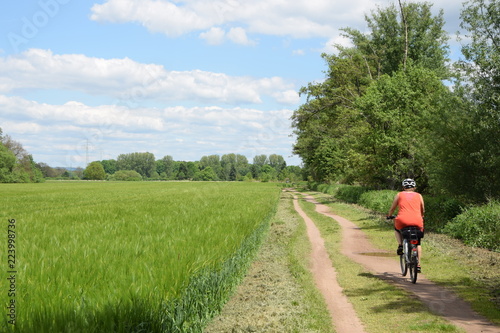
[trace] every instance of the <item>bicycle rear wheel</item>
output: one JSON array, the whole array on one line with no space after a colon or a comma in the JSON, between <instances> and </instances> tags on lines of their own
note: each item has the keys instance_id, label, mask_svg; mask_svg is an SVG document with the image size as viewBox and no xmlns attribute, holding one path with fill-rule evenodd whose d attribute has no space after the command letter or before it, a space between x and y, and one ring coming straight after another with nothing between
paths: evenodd
<instances>
[{"instance_id":1,"label":"bicycle rear wheel","mask_svg":"<svg viewBox=\"0 0 500 333\"><path fill-rule=\"evenodd\" d=\"M406 276L407 275L408 267L405 256L407 252L409 249L408 242L405 240L403 240L403 253L404 254L400 255L400 264L402 276Z\"/></svg>"},{"instance_id":2,"label":"bicycle rear wheel","mask_svg":"<svg viewBox=\"0 0 500 333\"><path fill-rule=\"evenodd\" d=\"M410 279L413 284L415 284L417 280L418 270L418 262L417 257L412 257L411 260L411 262L409 266L410 274Z\"/></svg>"}]
</instances>

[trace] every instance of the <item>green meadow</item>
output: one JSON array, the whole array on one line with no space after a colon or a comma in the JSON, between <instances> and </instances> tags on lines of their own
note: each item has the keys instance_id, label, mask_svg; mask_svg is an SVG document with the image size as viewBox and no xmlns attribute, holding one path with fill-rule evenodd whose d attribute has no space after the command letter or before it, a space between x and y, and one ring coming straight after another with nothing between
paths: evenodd
<instances>
[{"instance_id":1,"label":"green meadow","mask_svg":"<svg viewBox=\"0 0 500 333\"><path fill-rule=\"evenodd\" d=\"M63 182L35 184L0 184L1 229L4 235L0 241L3 274L0 295L4 309L1 324L13 332L197 332L220 308L241 277L267 228L269 220L275 211L280 191L276 184L265 183L151 182ZM8 223L15 218L15 295L8 296L7 271ZM6 308L15 299L15 322L10 321Z\"/></svg>"}]
</instances>

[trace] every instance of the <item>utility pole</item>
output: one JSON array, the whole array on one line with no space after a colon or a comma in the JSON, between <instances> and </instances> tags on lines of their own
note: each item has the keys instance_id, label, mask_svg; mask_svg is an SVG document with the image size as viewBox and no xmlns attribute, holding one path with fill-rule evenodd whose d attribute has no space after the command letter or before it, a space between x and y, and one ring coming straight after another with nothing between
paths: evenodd
<instances>
[{"instance_id":1,"label":"utility pole","mask_svg":"<svg viewBox=\"0 0 500 333\"><path fill-rule=\"evenodd\" d=\"M89 162L88 163L89 157L89 143L87 138L86 140L86 167L88 166Z\"/></svg>"}]
</instances>

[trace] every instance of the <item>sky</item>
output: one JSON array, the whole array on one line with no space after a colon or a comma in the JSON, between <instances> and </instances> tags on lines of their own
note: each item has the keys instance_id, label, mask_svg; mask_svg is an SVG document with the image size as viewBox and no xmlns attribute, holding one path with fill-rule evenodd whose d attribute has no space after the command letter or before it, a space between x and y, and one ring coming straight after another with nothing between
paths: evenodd
<instances>
[{"instance_id":1,"label":"sky","mask_svg":"<svg viewBox=\"0 0 500 333\"><path fill-rule=\"evenodd\" d=\"M306 100L297 91L309 83L323 80L326 66L320 54L334 52L333 44L346 42L340 35L340 28L349 27L366 31L364 16L377 8L399 3L394 0L289 0L100 0L28 0L24 1L3 1L0 5L0 127L6 135L21 143L37 163L42 162L54 167L84 167L91 161L117 158L121 154L137 152L152 152L158 160L169 154L175 161L199 161L202 156L234 153L246 156L251 164L254 156L276 154L283 156L288 165L301 165L300 157L291 153L295 139L291 125L291 114ZM433 2L433 13L444 10L445 30L450 32L451 59L460 57L456 34L459 29L460 4L455 0L437 0Z\"/></svg>"}]
</instances>

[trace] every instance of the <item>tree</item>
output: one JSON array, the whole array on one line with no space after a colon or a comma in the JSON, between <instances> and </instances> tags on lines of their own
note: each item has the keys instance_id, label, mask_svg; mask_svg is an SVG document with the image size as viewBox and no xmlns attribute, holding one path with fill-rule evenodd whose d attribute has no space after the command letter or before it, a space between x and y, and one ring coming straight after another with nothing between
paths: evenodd
<instances>
[{"instance_id":1,"label":"tree","mask_svg":"<svg viewBox=\"0 0 500 333\"><path fill-rule=\"evenodd\" d=\"M250 171L250 168L248 160L246 156L240 154L236 154L236 160L235 164L236 172L236 179L238 180L242 180L243 176L247 175Z\"/></svg>"},{"instance_id":2,"label":"tree","mask_svg":"<svg viewBox=\"0 0 500 333\"><path fill-rule=\"evenodd\" d=\"M0 142L0 183L9 183L15 181L13 174L13 170L16 162L16 158L14 154L6 147Z\"/></svg>"},{"instance_id":3,"label":"tree","mask_svg":"<svg viewBox=\"0 0 500 333\"><path fill-rule=\"evenodd\" d=\"M458 82L454 88L456 99L447 112L439 118L438 136L436 141L435 154L440 161L435 163L436 171L432 181L441 189L472 201L481 202L495 198L500 198L500 53L500 2L492 0L472 0L465 3L461 13L462 22L461 28L467 30L464 34L469 42L463 46L462 51L465 59L457 64Z\"/></svg>"},{"instance_id":4,"label":"tree","mask_svg":"<svg viewBox=\"0 0 500 333\"><path fill-rule=\"evenodd\" d=\"M102 164L98 161L94 161L89 164L84 171L84 179L91 180L104 180L106 177L106 173Z\"/></svg>"},{"instance_id":5,"label":"tree","mask_svg":"<svg viewBox=\"0 0 500 333\"><path fill-rule=\"evenodd\" d=\"M156 163L155 159L154 154L147 152L144 153L137 152L133 153L127 154L122 154L118 156L116 163L117 170L133 170L139 173L143 177L151 177L156 170Z\"/></svg>"},{"instance_id":6,"label":"tree","mask_svg":"<svg viewBox=\"0 0 500 333\"><path fill-rule=\"evenodd\" d=\"M271 180L276 178L276 170L269 165L270 164L266 164L264 165L263 165L259 174L259 179L263 182L267 182Z\"/></svg>"},{"instance_id":7,"label":"tree","mask_svg":"<svg viewBox=\"0 0 500 333\"><path fill-rule=\"evenodd\" d=\"M68 174L69 174L67 170L63 168L59 167L53 168L48 165L48 164L41 162L42 163L37 163L36 166L42 173L43 177L55 178L58 177L67 177L69 178ZM66 173L67 175L64 174Z\"/></svg>"},{"instance_id":8,"label":"tree","mask_svg":"<svg viewBox=\"0 0 500 333\"><path fill-rule=\"evenodd\" d=\"M345 37L351 39L356 49L360 50L367 64L371 68L372 76L376 78L383 74L391 74L398 71L400 67L405 68L407 60L411 59L415 65L429 69L437 73L440 78L446 78L450 75L446 65L448 58L448 47L447 42L449 38L447 32L443 30L444 24L443 11L440 9L438 16L433 16L431 11L432 3L400 3L399 9L393 4L383 9L378 9L365 17L370 32L366 35L355 29L347 28L343 29Z\"/></svg>"},{"instance_id":9,"label":"tree","mask_svg":"<svg viewBox=\"0 0 500 333\"><path fill-rule=\"evenodd\" d=\"M359 98L357 102L357 108L360 112L360 123L365 129L365 133L360 137L359 146L355 149L365 157L354 167L357 171L356 177L366 185L394 188L399 188L400 179L413 178L418 181L420 191L425 190L428 182L428 142L427 138L435 135L431 131L432 124L437 115L442 114L448 106L445 102L449 98L450 92L436 75L434 71L415 66L409 61L406 70L400 70L392 76L384 75L369 87L365 95Z\"/></svg>"},{"instance_id":10,"label":"tree","mask_svg":"<svg viewBox=\"0 0 500 333\"><path fill-rule=\"evenodd\" d=\"M208 156L203 156L200 160L199 165L201 170L202 170L207 167L211 167L216 174L217 176L217 180L221 179L225 179L224 175L223 174L223 169L221 163L220 156L218 155L210 155Z\"/></svg>"},{"instance_id":11,"label":"tree","mask_svg":"<svg viewBox=\"0 0 500 333\"><path fill-rule=\"evenodd\" d=\"M156 164L156 169L157 173L161 175L164 174L163 178L168 179L172 179L174 175L174 167L175 163L171 155L167 155L162 158L162 159L157 161Z\"/></svg>"},{"instance_id":12,"label":"tree","mask_svg":"<svg viewBox=\"0 0 500 333\"><path fill-rule=\"evenodd\" d=\"M307 172L317 181L338 180L346 182L366 180L366 172L361 173L355 168L373 163L360 142L368 140L370 125L364 117L358 101L380 78L386 80L411 66L433 72L435 77L441 79L447 77L446 63L448 51L447 34L443 29L444 24L442 11L436 16L432 16L430 3L402 4L399 11L394 5L372 12L370 16L365 16L370 31L365 34L350 28L343 29L343 35L351 40L352 47L337 46L338 54L322 55L328 66L326 79L319 83L311 83L300 90L301 95L307 95L306 103L300 106L292 115L292 125L297 138L293 151L302 158ZM377 91L372 91L372 95L369 99L374 103ZM379 99L377 102L382 109L384 101ZM371 104L364 100L364 105ZM392 100L397 101L397 96Z\"/></svg>"},{"instance_id":13,"label":"tree","mask_svg":"<svg viewBox=\"0 0 500 333\"><path fill-rule=\"evenodd\" d=\"M286 167L286 163L283 157L283 156L275 154L271 154L268 158L270 166L275 169L277 173L279 173Z\"/></svg>"},{"instance_id":14,"label":"tree","mask_svg":"<svg viewBox=\"0 0 500 333\"><path fill-rule=\"evenodd\" d=\"M213 169L209 166L202 170L197 172L193 178L193 180L198 181L212 181L217 180L217 176Z\"/></svg>"},{"instance_id":15,"label":"tree","mask_svg":"<svg viewBox=\"0 0 500 333\"><path fill-rule=\"evenodd\" d=\"M182 161L180 162L179 163L179 167L177 175L177 179L179 180L183 180L188 179L188 170L187 163L183 161Z\"/></svg>"},{"instance_id":16,"label":"tree","mask_svg":"<svg viewBox=\"0 0 500 333\"><path fill-rule=\"evenodd\" d=\"M24 183L29 182L39 182L43 181L43 175L34 161L32 156L23 148L22 144L14 140L8 135L3 136L2 132L0 144L6 149L1 149L5 152L6 150L13 154L15 160L14 165L10 169L11 155L7 153L2 154L5 161L3 171L4 175L2 177L4 182L20 182ZM8 176L6 172L10 173Z\"/></svg>"},{"instance_id":17,"label":"tree","mask_svg":"<svg viewBox=\"0 0 500 333\"><path fill-rule=\"evenodd\" d=\"M117 161L113 159L108 159L110 160L102 160L101 163L103 167L106 174L113 174L116 172L117 168Z\"/></svg>"}]
</instances>

